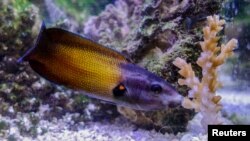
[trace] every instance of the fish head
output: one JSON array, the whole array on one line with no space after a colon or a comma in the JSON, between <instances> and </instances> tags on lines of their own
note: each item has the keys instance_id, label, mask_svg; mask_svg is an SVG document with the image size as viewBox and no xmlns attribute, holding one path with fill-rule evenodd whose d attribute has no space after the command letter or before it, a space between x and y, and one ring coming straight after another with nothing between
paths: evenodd
<instances>
[{"instance_id":1,"label":"fish head","mask_svg":"<svg viewBox=\"0 0 250 141\"><path fill-rule=\"evenodd\" d=\"M179 106L180 106L183 98L174 88L163 79L148 71L135 65L131 64L125 64L120 67L122 68L123 80L113 91L114 96L118 99L122 101L126 101L129 104L135 109L148 111L151 110L156 110L172 108ZM118 93L121 92L121 88L123 90L122 93Z\"/></svg>"}]
</instances>

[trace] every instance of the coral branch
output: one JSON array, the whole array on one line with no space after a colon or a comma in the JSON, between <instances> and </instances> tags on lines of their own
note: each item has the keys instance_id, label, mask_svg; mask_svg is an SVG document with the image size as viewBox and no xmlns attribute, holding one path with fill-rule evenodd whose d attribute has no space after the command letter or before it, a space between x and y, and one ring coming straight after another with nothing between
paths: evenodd
<instances>
[{"instance_id":1,"label":"coral branch","mask_svg":"<svg viewBox=\"0 0 250 141\"><path fill-rule=\"evenodd\" d=\"M189 92L188 97L184 98L182 105L188 109L195 109L196 112L201 112L203 118L201 122L204 128L206 129L208 124L222 124L219 111L220 111L222 107L220 103L221 97L215 94L216 90L222 85L217 79L217 68L225 62L225 60L233 54L233 50L237 44L237 39L231 39L226 45L222 44L221 47L218 47L218 43L219 37L216 35L224 28L222 27L225 23L225 21L218 18L220 17L216 15L207 17L208 24L209 25L203 28L204 41L200 42L201 48L202 48L202 52L200 56L197 61L197 63L202 69L202 79L200 80L196 77L192 68L190 63L189 65L185 60L180 58L176 58L176 60L172 63L180 69L179 74L186 79L179 79L178 82L181 85L186 85L192 89Z\"/></svg>"}]
</instances>

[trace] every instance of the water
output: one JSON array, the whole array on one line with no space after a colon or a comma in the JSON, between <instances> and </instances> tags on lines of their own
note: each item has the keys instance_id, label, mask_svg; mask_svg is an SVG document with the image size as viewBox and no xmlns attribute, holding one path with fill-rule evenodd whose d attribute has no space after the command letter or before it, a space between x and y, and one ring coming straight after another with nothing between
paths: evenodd
<instances>
[{"instance_id":1,"label":"water","mask_svg":"<svg viewBox=\"0 0 250 141\"><path fill-rule=\"evenodd\" d=\"M228 61L220 70L220 79L223 83L223 88L216 93L223 97L222 102L224 106L225 111L227 111L228 116L232 118L235 124L250 124L250 113L249 109L250 105L250 71L249 67L250 61L250 47L249 49L250 41L250 29L249 31L250 23L250 10L249 12L250 3L249 1L231 0L224 4L223 14L228 23L227 24L225 30L226 39L234 38L238 39L239 43L237 48L235 51L235 56ZM238 114L238 117L234 116Z\"/></svg>"},{"instance_id":2,"label":"water","mask_svg":"<svg viewBox=\"0 0 250 141\"><path fill-rule=\"evenodd\" d=\"M143 112L127 111L127 116L118 112L115 106L99 100L88 98L81 92L59 85L47 81L32 70L27 62L17 64L16 60L30 47L34 44L41 22L45 21L48 27L60 27L90 38L101 44L130 56L132 61L164 78L183 93L187 93L187 89L177 87L178 68L173 67L172 62L176 57L188 58L188 62L195 63L197 56L197 47L193 42L199 42L202 38L199 31L203 26L202 22L206 16L219 12L221 17L227 21L225 28L221 34L223 38L220 42L225 42L233 38L238 39L239 44L235 51L235 55L227 60L219 70L219 79L224 85L216 93L222 97L222 116L231 124L250 124L250 0L229 0L224 3L222 9L218 9L218 2L207 0L201 2L197 1L195 8L188 4L189 0L178 1L142 0L111 0L97 1L85 0L81 1L71 0L54 1L50 0L39 1L21 0L2 0L0 4L0 139L19 140L66 140L70 139L109 140L177 140L206 139L206 134L201 132L203 128L200 123L201 118L199 114L193 119L193 113L182 109L163 111ZM138 123L131 122L135 116L139 119ZM149 123L153 120L158 125ZM149 128L153 125L156 129ZM95 84L101 85L100 81ZM181 19L182 15L186 21Z\"/></svg>"},{"instance_id":3,"label":"water","mask_svg":"<svg viewBox=\"0 0 250 141\"><path fill-rule=\"evenodd\" d=\"M250 2L248 1L232 0L224 4L224 9L223 13L228 22L225 29L225 34L227 39L234 38L238 39L239 43L238 47L235 51L236 54L233 60L232 58L227 64L228 69L225 69L223 73L227 72L227 76L230 76L232 82L233 81L235 86L236 85L237 85L239 89L248 89L250 85L250 71L249 67L250 55L249 57L250 49L249 47L250 43L250 27L250 12L249 7L250 9ZM229 69L231 70L226 70Z\"/></svg>"}]
</instances>

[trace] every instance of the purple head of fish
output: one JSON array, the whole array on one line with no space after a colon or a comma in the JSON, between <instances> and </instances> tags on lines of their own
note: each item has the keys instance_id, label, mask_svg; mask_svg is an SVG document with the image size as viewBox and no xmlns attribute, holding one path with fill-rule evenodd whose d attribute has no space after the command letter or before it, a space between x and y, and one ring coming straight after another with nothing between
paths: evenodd
<instances>
[{"instance_id":1,"label":"purple head of fish","mask_svg":"<svg viewBox=\"0 0 250 141\"><path fill-rule=\"evenodd\" d=\"M147 111L150 110L157 110L171 108L176 107L181 105L181 102L183 97L169 84L163 79L157 76L152 73L132 64L122 64L121 66L123 77L123 82L121 82L124 86L126 89L126 91L124 95L120 97L121 100L125 100L126 101L132 105L134 109L143 110Z\"/></svg>"}]
</instances>

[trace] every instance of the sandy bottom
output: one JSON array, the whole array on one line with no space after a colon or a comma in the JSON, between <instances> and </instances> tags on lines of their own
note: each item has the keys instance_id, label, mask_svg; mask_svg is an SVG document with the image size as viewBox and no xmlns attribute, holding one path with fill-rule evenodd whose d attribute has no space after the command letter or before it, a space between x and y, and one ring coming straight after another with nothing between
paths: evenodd
<instances>
[{"instance_id":1,"label":"sandy bottom","mask_svg":"<svg viewBox=\"0 0 250 141\"><path fill-rule=\"evenodd\" d=\"M24 141L64 141L167 141L165 140L173 141L177 141L182 140L180 141L197 140L207 140L206 135L203 135L197 132L193 132L191 131L183 133L180 133L176 135L170 134L165 134L157 133L155 130L149 131L141 129L138 129L132 124L127 120L122 117L117 118L115 122L111 123L89 122L85 124L84 123L77 125L77 129L69 129L71 123L65 119L68 117L70 120L70 115L65 115L64 120L56 120L51 122L45 121L40 121L38 128L42 129L47 128L48 132L35 138L20 135L20 132L16 126L12 126L7 134L15 136L16 139ZM16 119L11 119L4 117L0 117L4 120L14 123ZM22 115L23 119L24 117L29 115ZM191 124L194 124L195 119ZM199 125L195 125L196 127Z\"/></svg>"},{"instance_id":2,"label":"sandy bottom","mask_svg":"<svg viewBox=\"0 0 250 141\"><path fill-rule=\"evenodd\" d=\"M9 117L0 117L4 121L10 123L10 129L5 133L14 137L18 140L28 141L30 140L41 141L82 141L134 141L190 141L207 140L207 135L201 133L202 129L200 123L201 116L198 113L193 120L189 122L188 128L187 132L176 134L178 135L168 134L164 134L158 133L153 130L149 131L141 129L137 129L134 125L124 118L119 116L115 121L111 123L105 122L93 122L73 124L71 118L76 115L72 114L67 114L60 120L54 118L51 122L44 120L40 121L36 128L38 128L37 132L41 132L46 128L46 133L40 134L35 138L27 136L21 136L20 131L17 126L18 121L22 121L24 126L29 126L28 117L31 115L27 114L19 113L16 119L12 119ZM238 92L220 91L217 93L223 97L222 103L224 106L222 113L235 124L250 124L250 95L246 92ZM41 109L40 113L34 113L38 115L44 113ZM42 109L46 109L46 104L44 106L45 108L40 108ZM8 140L3 138L0 140Z\"/></svg>"}]
</instances>

